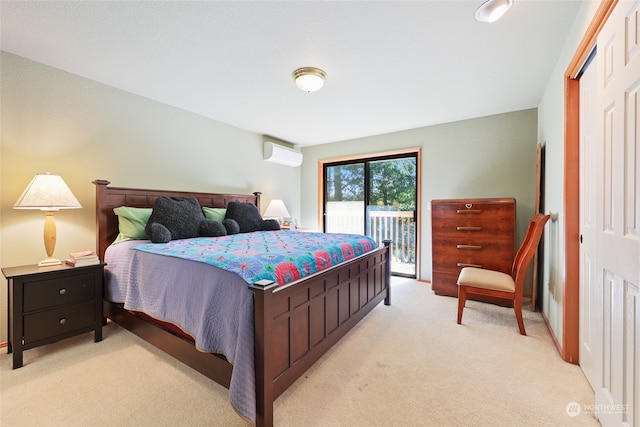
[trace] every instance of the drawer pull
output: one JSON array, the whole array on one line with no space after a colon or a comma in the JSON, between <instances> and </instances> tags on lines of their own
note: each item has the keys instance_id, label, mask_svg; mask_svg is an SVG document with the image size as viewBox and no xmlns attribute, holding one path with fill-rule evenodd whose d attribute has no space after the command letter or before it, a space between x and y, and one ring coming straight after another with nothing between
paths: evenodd
<instances>
[{"instance_id":1,"label":"drawer pull","mask_svg":"<svg viewBox=\"0 0 640 427\"><path fill-rule=\"evenodd\" d=\"M464 210L460 209L456 211L459 214L480 214L484 211L477 209L472 209Z\"/></svg>"},{"instance_id":2,"label":"drawer pull","mask_svg":"<svg viewBox=\"0 0 640 427\"><path fill-rule=\"evenodd\" d=\"M484 228L480 226L459 226L455 228L459 231L480 231Z\"/></svg>"},{"instance_id":3,"label":"drawer pull","mask_svg":"<svg viewBox=\"0 0 640 427\"><path fill-rule=\"evenodd\" d=\"M59 324L62 325L66 324L67 320L66 318L62 318L60 319L59 320Z\"/></svg>"},{"instance_id":4,"label":"drawer pull","mask_svg":"<svg viewBox=\"0 0 640 427\"><path fill-rule=\"evenodd\" d=\"M482 249L482 246L478 245L456 245L457 249L463 249L478 250Z\"/></svg>"},{"instance_id":5,"label":"drawer pull","mask_svg":"<svg viewBox=\"0 0 640 427\"><path fill-rule=\"evenodd\" d=\"M457 263L457 267L463 267L461 268L468 267L482 268L482 265L476 264L461 263Z\"/></svg>"},{"instance_id":6,"label":"drawer pull","mask_svg":"<svg viewBox=\"0 0 640 427\"><path fill-rule=\"evenodd\" d=\"M61 288L60 290L59 288L59 294L61 295L65 295L67 291L65 288Z\"/></svg>"}]
</instances>

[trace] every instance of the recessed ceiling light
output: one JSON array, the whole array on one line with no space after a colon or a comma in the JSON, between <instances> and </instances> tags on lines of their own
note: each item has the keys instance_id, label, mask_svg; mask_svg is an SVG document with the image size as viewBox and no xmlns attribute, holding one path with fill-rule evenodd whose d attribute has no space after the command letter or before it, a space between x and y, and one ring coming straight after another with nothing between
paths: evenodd
<instances>
[{"instance_id":1,"label":"recessed ceiling light","mask_svg":"<svg viewBox=\"0 0 640 427\"><path fill-rule=\"evenodd\" d=\"M476 20L483 22L493 22L497 20L503 16L511 7L513 3L513 0L488 0L479 7L476 12L475 15Z\"/></svg>"}]
</instances>

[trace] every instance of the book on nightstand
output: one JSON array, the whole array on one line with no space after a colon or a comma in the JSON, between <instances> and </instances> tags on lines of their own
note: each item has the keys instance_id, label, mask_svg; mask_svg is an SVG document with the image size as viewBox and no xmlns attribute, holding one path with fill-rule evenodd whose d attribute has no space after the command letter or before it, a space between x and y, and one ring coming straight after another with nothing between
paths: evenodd
<instances>
[{"instance_id":1,"label":"book on nightstand","mask_svg":"<svg viewBox=\"0 0 640 427\"><path fill-rule=\"evenodd\" d=\"M100 262L98 256L91 250L81 252L71 253L70 254L66 261L66 264L75 267L99 264Z\"/></svg>"}]
</instances>

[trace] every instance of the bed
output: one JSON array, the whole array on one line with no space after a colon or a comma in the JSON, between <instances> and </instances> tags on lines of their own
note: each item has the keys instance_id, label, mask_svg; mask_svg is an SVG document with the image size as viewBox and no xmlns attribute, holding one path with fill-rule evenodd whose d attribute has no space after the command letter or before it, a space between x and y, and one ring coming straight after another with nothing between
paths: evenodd
<instances>
[{"instance_id":1,"label":"bed","mask_svg":"<svg viewBox=\"0 0 640 427\"><path fill-rule=\"evenodd\" d=\"M273 426L273 402L311 366L354 326L383 300L385 305L390 305L390 273L389 240L384 245L364 254L284 286L264 280L246 286L251 297L253 356L252 360L255 383L255 417L247 417L234 406L237 413L258 427ZM105 296L104 307L105 316L165 352L232 391L233 364L224 356L198 350L194 337L172 324L160 322L151 315L125 309L123 304ZM142 208L151 208L159 196L178 197L195 197L203 207L224 208L232 201L252 203L259 208L260 192L248 195L156 190L110 187L107 180L96 180L97 251L101 260L105 261L105 254L118 235L118 218L112 209L124 206ZM214 268L187 260L185 265L196 265L198 269ZM105 271L105 281L108 287L110 272L108 264Z\"/></svg>"}]
</instances>

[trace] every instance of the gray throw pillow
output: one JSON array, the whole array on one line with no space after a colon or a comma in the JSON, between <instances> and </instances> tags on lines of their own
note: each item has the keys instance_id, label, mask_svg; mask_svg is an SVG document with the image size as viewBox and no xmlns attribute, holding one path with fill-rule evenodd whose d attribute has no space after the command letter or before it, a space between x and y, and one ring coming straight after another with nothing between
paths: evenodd
<instances>
[{"instance_id":1,"label":"gray throw pillow","mask_svg":"<svg viewBox=\"0 0 640 427\"><path fill-rule=\"evenodd\" d=\"M197 199L193 197L168 197L162 196L157 199L145 228L146 233L150 240L155 243L165 243L171 240L198 237L200 224L205 220L203 212Z\"/></svg>"},{"instance_id":2,"label":"gray throw pillow","mask_svg":"<svg viewBox=\"0 0 640 427\"><path fill-rule=\"evenodd\" d=\"M242 233L267 230L279 230L281 225L275 220L264 220L256 206L254 204L246 202L229 202L225 216L225 220L231 219L236 221L239 227L239 232Z\"/></svg>"}]
</instances>

